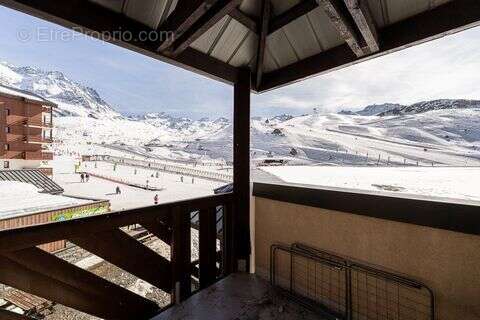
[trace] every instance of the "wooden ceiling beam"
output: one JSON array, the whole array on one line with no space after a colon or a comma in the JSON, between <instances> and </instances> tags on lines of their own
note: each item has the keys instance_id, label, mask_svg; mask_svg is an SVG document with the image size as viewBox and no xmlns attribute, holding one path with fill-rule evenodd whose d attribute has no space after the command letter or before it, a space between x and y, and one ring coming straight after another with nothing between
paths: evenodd
<instances>
[{"instance_id":1,"label":"wooden ceiling beam","mask_svg":"<svg viewBox=\"0 0 480 320\"><path fill-rule=\"evenodd\" d=\"M363 0L344 0L345 3L349 11L355 22L357 27L365 40L369 50L369 53L373 53L379 51L380 47L378 39L378 35L374 20L371 14L367 1Z\"/></svg>"},{"instance_id":2,"label":"wooden ceiling beam","mask_svg":"<svg viewBox=\"0 0 480 320\"><path fill-rule=\"evenodd\" d=\"M293 7L278 16L272 18L269 23L269 27L268 34L271 34L294 21L295 20L307 14L311 11L315 9L320 5L314 0L306 0L299 3ZM229 15L243 25L256 34L259 34L258 25L257 21L246 15L238 9L234 9Z\"/></svg>"},{"instance_id":3,"label":"wooden ceiling beam","mask_svg":"<svg viewBox=\"0 0 480 320\"><path fill-rule=\"evenodd\" d=\"M157 50L160 52L165 50L171 46L175 40L179 38L197 22L218 0L188 0L186 1L179 1L176 7L164 23L157 28L158 32L164 34L166 39L160 39L162 40Z\"/></svg>"},{"instance_id":4,"label":"wooden ceiling beam","mask_svg":"<svg viewBox=\"0 0 480 320\"><path fill-rule=\"evenodd\" d=\"M342 0L317 0L319 4L323 7L325 12L342 37L357 57L363 56L367 53L362 49L367 45L362 43L363 39L357 32L355 24L346 7Z\"/></svg>"},{"instance_id":5,"label":"wooden ceiling beam","mask_svg":"<svg viewBox=\"0 0 480 320\"><path fill-rule=\"evenodd\" d=\"M238 7L242 0L219 0L208 10L186 31L180 36L176 38L172 46L168 51L175 57L189 47L193 42L199 38L212 27L232 11Z\"/></svg>"},{"instance_id":6,"label":"wooden ceiling beam","mask_svg":"<svg viewBox=\"0 0 480 320\"><path fill-rule=\"evenodd\" d=\"M269 30L269 34L270 34L289 24L300 17L305 15L318 7L318 3L314 0L304 0L296 5L285 12L273 18L270 23Z\"/></svg>"},{"instance_id":7,"label":"wooden ceiling beam","mask_svg":"<svg viewBox=\"0 0 480 320\"><path fill-rule=\"evenodd\" d=\"M266 50L266 39L268 34L269 28L269 24L271 12L271 4L270 0L262 0L261 18L260 33L259 38L259 42L257 50L256 78L256 88L260 87L262 80Z\"/></svg>"},{"instance_id":8,"label":"wooden ceiling beam","mask_svg":"<svg viewBox=\"0 0 480 320\"><path fill-rule=\"evenodd\" d=\"M258 34L258 25L256 21L241 11L241 10L237 8L233 10L229 13L231 17L243 25L256 34Z\"/></svg>"},{"instance_id":9,"label":"wooden ceiling beam","mask_svg":"<svg viewBox=\"0 0 480 320\"><path fill-rule=\"evenodd\" d=\"M111 43L150 57L206 76L230 84L236 83L238 73L237 69L219 60L193 49L189 48L173 59L157 52L158 43L151 41L140 41L140 35L154 34L156 31L119 13L114 12L89 1L77 0L64 1L52 0L0 0L0 5L37 17L96 38L102 38L102 34L109 35L103 39ZM121 37L119 31L129 31L129 37Z\"/></svg>"},{"instance_id":10,"label":"wooden ceiling beam","mask_svg":"<svg viewBox=\"0 0 480 320\"><path fill-rule=\"evenodd\" d=\"M360 58L354 55L348 45L341 45L280 69L265 74L259 91L268 91L305 78L329 72L355 64L366 60L384 55L435 39L480 25L480 0L455 0L429 11L422 13L379 30L379 38L381 42L381 50L371 55Z\"/></svg>"}]
</instances>

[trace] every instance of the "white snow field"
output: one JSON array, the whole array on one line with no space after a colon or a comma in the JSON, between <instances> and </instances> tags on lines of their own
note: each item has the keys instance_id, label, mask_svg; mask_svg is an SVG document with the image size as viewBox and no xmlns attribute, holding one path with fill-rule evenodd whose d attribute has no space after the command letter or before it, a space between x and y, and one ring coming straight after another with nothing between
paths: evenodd
<instances>
[{"instance_id":1,"label":"white snow field","mask_svg":"<svg viewBox=\"0 0 480 320\"><path fill-rule=\"evenodd\" d=\"M480 181L480 167L394 167L367 167L305 166L279 166L277 167L262 167L262 170L278 177L286 183L308 185L316 187L337 188L352 190L361 190L370 192L395 194L405 196L427 196L431 198L439 198L475 201L480 205L480 190L478 181Z\"/></svg>"},{"instance_id":2,"label":"white snow field","mask_svg":"<svg viewBox=\"0 0 480 320\"><path fill-rule=\"evenodd\" d=\"M66 195L110 200L112 210L123 210L153 205L155 195L159 195L159 203L171 202L212 195L214 189L224 185L224 183L195 178L193 184L191 177L185 176L183 183L179 175L171 174L163 172L159 172L159 179L156 178L156 171L119 165L113 171L113 164L102 162L97 162L97 169L93 162L84 162L79 169L81 171L92 172L111 179L125 182L123 183L117 182L91 176L89 182L81 182L80 175L74 172L75 165L78 161L64 157L62 161L53 162L59 167L58 171L54 166L54 181L61 185L65 190ZM146 180L149 180L149 184L161 187L164 190L158 191L151 191L136 187L125 185L131 183L146 184ZM116 186L120 187L121 194L117 195L115 192ZM154 174L153 178L150 176Z\"/></svg>"}]
</instances>

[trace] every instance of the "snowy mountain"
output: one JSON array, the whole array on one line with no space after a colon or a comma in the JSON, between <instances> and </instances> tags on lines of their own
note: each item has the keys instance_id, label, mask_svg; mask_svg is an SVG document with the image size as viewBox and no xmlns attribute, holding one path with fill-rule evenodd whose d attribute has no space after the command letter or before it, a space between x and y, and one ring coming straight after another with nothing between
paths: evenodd
<instances>
[{"instance_id":1,"label":"snowy mountain","mask_svg":"<svg viewBox=\"0 0 480 320\"><path fill-rule=\"evenodd\" d=\"M385 103L383 104L379 104L369 105L359 111L343 110L340 111L339 114L344 115L354 115L369 116L373 116L399 108L403 107L402 105L398 104L389 103Z\"/></svg>"},{"instance_id":2,"label":"snowy mountain","mask_svg":"<svg viewBox=\"0 0 480 320\"><path fill-rule=\"evenodd\" d=\"M466 162L480 166L480 101L470 100L446 100L423 101L409 106L389 103L370 105L357 112L343 111L337 114L311 114L296 116L285 114L269 117L251 118L252 157L255 162L267 158L281 159L290 163L310 164L317 163L336 165L366 165L375 157L375 163L404 164L425 164L465 165ZM55 120L55 137L57 141L52 147L56 154L130 154L179 160L206 159L204 158L232 160L233 124L227 118L193 120L185 117L176 117L163 112L132 116L121 115L99 95L95 89L79 84L57 71L47 71L30 67L17 67L7 63L0 63L0 83L30 91L59 104Z\"/></svg>"},{"instance_id":3,"label":"snowy mountain","mask_svg":"<svg viewBox=\"0 0 480 320\"><path fill-rule=\"evenodd\" d=\"M95 89L80 84L68 78L62 73L58 71L46 71L38 68L30 67L20 67L4 62L0 62L0 83L9 86L32 92L58 104L59 107L55 110L56 116L78 116L96 118L118 118L122 116L111 107L107 102L103 100Z\"/></svg>"},{"instance_id":4,"label":"snowy mountain","mask_svg":"<svg viewBox=\"0 0 480 320\"><path fill-rule=\"evenodd\" d=\"M417 114L435 110L452 109L461 109L480 108L480 100L450 99L439 99L441 100L425 101L417 103L407 106L399 106L389 110L383 112L377 114L380 116L399 115L413 114Z\"/></svg>"},{"instance_id":5,"label":"snowy mountain","mask_svg":"<svg viewBox=\"0 0 480 320\"><path fill-rule=\"evenodd\" d=\"M378 115L382 113L402 107L402 105L398 104L387 103L383 104L378 104L370 105L364 108L363 110L356 112L356 114L364 116L371 116Z\"/></svg>"},{"instance_id":6,"label":"snowy mountain","mask_svg":"<svg viewBox=\"0 0 480 320\"><path fill-rule=\"evenodd\" d=\"M342 110L338 114L345 115L377 116L393 116L413 114L417 114L435 110L452 109L457 109L480 108L480 101L476 100L452 99L440 99L436 100L419 102L411 105L405 105L390 103L378 104L370 105L359 111Z\"/></svg>"}]
</instances>

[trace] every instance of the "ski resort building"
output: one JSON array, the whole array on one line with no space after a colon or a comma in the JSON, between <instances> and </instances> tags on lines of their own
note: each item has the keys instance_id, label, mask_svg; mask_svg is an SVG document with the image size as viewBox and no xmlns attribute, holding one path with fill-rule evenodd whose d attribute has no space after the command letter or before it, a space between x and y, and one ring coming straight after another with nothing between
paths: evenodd
<instances>
[{"instance_id":1,"label":"ski resort building","mask_svg":"<svg viewBox=\"0 0 480 320\"><path fill-rule=\"evenodd\" d=\"M25 169L21 170L8 170L0 171L0 231L5 230L48 223L52 222L69 220L87 216L102 214L106 213L110 211L110 204L108 200L103 200L74 197L63 195L64 189L48 177L39 169ZM66 248L66 241L62 240L43 244L39 247L49 252L54 252Z\"/></svg>"},{"instance_id":2,"label":"ski resort building","mask_svg":"<svg viewBox=\"0 0 480 320\"><path fill-rule=\"evenodd\" d=\"M215 195L71 220L14 229L0 232L0 283L102 319L194 319L203 320L256 319L313 319L478 320L480 313L480 205L474 202L447 199L436 196L424 197L296 184L250 182L250 116L251 94L260 94L317 75L337 70L480 25L480 0L248 0L218 1L192 0L148 0L143 1L109 0L61 1L0 0L0 4L25 13L104 40L136 52L231 85L233 94L233 189ZM142 295L143 289L130 290L38 249L38 244L67 240L170 295L169 305L160 305ZM169 254L159 255L120 229L133 224L141 225L169 247ZM26 320L27 316L0 310L0 319ZM199 224L198 241L192 241L191 217ZM199 258L192 258L192 244L198 246Z\"/></svg>"},{"instance_id":3,"label":"ski resort building","mask_svg":"<svg viewBox=\"0 0 480 320\"><path fill-rule=\"evenodd\" d=\"M47 145L53 142L53 137L52 133L53 125L53 110L57 105L35 94L25 91L0 85L0 170L29 169L35 168L40 169L51 176L52 170L48 164L48 161L53 159L53 154L46 150Z\"/></svg>"}]
</instances>

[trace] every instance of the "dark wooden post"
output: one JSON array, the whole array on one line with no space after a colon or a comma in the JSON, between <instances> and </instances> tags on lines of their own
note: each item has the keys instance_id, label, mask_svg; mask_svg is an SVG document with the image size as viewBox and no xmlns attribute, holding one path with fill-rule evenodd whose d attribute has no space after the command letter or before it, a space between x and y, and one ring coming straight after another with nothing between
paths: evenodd
<instances>
[{"instance_id":1,"label":"dark wooden post","mask_svg":"<svg viewBox=\"0 0 480 320\"><path fill-rule=\"evenodd\" d=\"M191 293L191 240L190 215L185 208L177 207L172 209L173 232L172 236L171 255L171 260L173 277L172 290L172 303L178 303L189 297Z\"/></svg>"},{"instance_id":2,"label":"dark wooden post","mask_svg":"<svg viewBox=\"0 0 480 320\"><path fill-rule=\"evenodd\" d=\"M233 271L248 271L250 251L251 251L250 236L250 223L249 218L250 202L250 106L251 74L249 69L241 69L239 73L237 81L234 85L234 185L234 210L233 214L234 250L234 260Z\"/></svg>"},{"instance_id":3,"label":"dark wooden post","mask_svg":"<svg viewBox=\"0 0 480 320\"><path fill-rule=\"evenodd\" d=\"M199 245L200 249L199 260L200 261L199 272L200 286L202 289L207 287L214 283L216 279L216 251L217 231L216 208L212 206L212 208L200 210L199 217L200 226L199 227Z\"/></svg>"}]
</instances>

